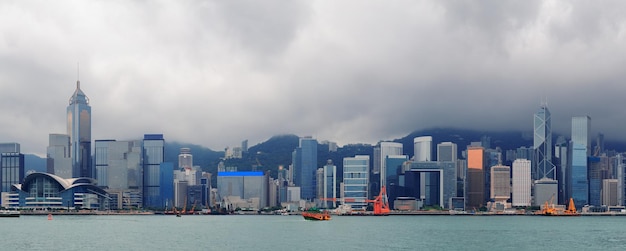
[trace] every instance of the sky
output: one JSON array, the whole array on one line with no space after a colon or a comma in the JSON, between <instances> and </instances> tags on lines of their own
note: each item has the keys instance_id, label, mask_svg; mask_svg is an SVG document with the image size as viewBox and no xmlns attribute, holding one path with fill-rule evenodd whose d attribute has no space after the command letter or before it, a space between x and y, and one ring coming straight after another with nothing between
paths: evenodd
<instances>
[{"instance_id":1,"label":"sky","mask_svg":"<svg viewBox=\"0 0 626 251\"><path fill-rule=\"evenodd\" d=\"M533 114L545 100L552 114L552 126L555 133L570 134L572 116L590 115L592 132L603 132L607 139L626 140L626 81L626 1L466 1L444 0L318 1L314 0L142 1L9 1L0 3L0 142L20 142L22 152L45 155L49 133L66 133L66 107L79 79L92 108L92 139L140 140L145 133L163 133L166 140L197 144L219 151L248 139L250 147L275 135L292 134L337 142L340 146L351 143L370 143L402 137L416 130L438 127L452 127L482 130L511 130L532 131Z\"/></svg>"}]
</instances>

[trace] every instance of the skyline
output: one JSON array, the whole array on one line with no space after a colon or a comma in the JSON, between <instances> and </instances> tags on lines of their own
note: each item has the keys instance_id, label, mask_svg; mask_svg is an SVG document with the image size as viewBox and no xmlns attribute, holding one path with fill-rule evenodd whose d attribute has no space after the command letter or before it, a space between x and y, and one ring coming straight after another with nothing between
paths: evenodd
<instances>
[{"instance_id":1,"label":"skyline","mask_svg":"<svg viewBox=\"0 0 626 251\"><path fill-rule=\"evenodd\" d=\"M252 146L278 134L308 135L343 145L350 143L374 143L401 137L415 130L437 127L463 127L468 129L532 131L534 113L547 98L554 133L570 135L571 117L590 115L592 133L603 132L609 139L626 140L621 128L626 114L620 92L626 91L626 73L621 68L626 62L626 18L621 15L626 9L626 3L611 1L596 3L560 1L501 2L409 1L380 2L282 1L175 2L42 2L0 2L0 68L1 106L0 141L20 143L23 152L45 155L49 133L65 133L65 109L78 79L92 106L92 139L138 140L143 134L162 133L166 139L200 145L219 151L248 139Z\"/></svg>"}]
</instances>

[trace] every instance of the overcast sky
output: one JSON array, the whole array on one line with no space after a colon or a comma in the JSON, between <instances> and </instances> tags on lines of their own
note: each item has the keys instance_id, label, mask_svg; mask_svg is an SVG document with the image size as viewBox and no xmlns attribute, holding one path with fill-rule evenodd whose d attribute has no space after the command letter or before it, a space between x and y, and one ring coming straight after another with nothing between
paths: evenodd
<instances>
[{"instance_id":1,"label":"overcast sky","mask_svg":"<svg viewBox=\"0 0 626 251\"><path fill-rule=\"evenodd\" d=\"M603 131L608 139L626 139L626 1L392 1L237 0L219 1L9 1L0 2L0 142L19 142L23 152L45 155L49 133L66 133L66 106L75 88L79 62L81 88L90 99L92 110L92 139L139 139L146 133L163 133L166 140L199 144L218 151L249 138L251 146L278 134L292 133L340 143L375 143L379 140L399 138L415 130L436 127L462 127L471 129L531 131L533 115L543 99L548 99L554 132L570 134L571 116L590 115L594 132Z\"/></svg>"}]
</instances>

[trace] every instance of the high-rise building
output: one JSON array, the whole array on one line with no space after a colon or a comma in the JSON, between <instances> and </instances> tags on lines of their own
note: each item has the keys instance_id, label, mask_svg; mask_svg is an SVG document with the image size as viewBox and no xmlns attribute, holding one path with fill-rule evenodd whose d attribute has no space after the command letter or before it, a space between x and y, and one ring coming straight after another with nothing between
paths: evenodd
<instances>
[{"instance_id":1,"label":"high-rise building","mask_svg":"<svg viewBox=\"0 0 626 251\"><path fill-rule=\"evenodd\" d=\"M25 176L24 154L20 153L20 145L17 143L2 143L0 146L0 180L1 182L0 193L6 193L11 192L11 186L14 184L18 184L22 182Z\"/></svg>"},{"instance_id":2,"label":"high-rise building","mask_svg":"<svg viewBox=\"0 0 626 251\"><path fill-rule=\"evenodd\" d=\"M454 208L451 204L452 198L456 197L457 191L457 184L456 163L448 161L439 162L437 161L422 161L418 162L412 161L407 161L403 168L405 170L403 177L399 182L402 189L400 196L406 196L418 198L422 201L424 206L439 206L443 208Z\"/></svg>"},{"instance_id":3,"label":"high-rise building","mask_svg":"<svg viewBox=\"0 0 626 251\"><path fill-rule=\"evenodd\" d=\"M602 206L602 196L603 180L609 179L609 158L606 156L592 156L588 158L588 171L589 193L589 205L598 206Z\"/></svg>"},{"instance_id":4,"label":"high-rise building","mask_svg":"<svg viewBox=\"0 0 626 251\"><path fill-rule=\"evenodd\" d=\"M491 176L490 174L491 182L491 188L490 186L491 192L490 191L491 197L494 201L499 202L506 203L507 200L510 199L511 193L511 178L510 180L511 171L509 166L498 165L491 167Z\"/></svg>"},{"instance_id":5,"label":"high-rise building","mask_svg":"<svg viewBox=\"0 0 626 251\"><path fill-rule=\"evenodd\" d=\"M538 111L534 115L534 131L533 148L535 152L536 171L533 172L533 179L537 180L546 178L556 180L556 170L555 166L552 162L552 146L551 115L546 105L542 105Z\"/></svg>"},{"instance_id":6,"label":"high-rise building","mask_svg":"<svg viewBox=\"0 0 626 251\"><path fill-rule=\"evenodd\" d=\"M406 155L387 155L385 158L385 171L386 177L382 178L381 184L385 186L389 203L391 208L393 208L393 202L400 194L400 183L399 177L402 172L402 168L405 162L409 161L409 157Z\"/></svg>"},{"instance_id":7,"label":"high-rise building","mask_svg":"<svg viewBox=\"0 0 626 251\"><path fill-rule=\"evenodd\" d=\"M455 162L458 160L457 155L457 146L455 143L449 142L443 142L438 144L437 145L437 161L441 162L448 161Z\"/></svg>"},{"instance_id":8,"label":"high-rise building","mask_svg":"<svg viewBox=\"0 0 626 251\"><path fill-rule=\"evenodd\" d=\"M531 174L531 161L526 159L518 159L513 161L512 170L512 207L525 207L531 205L531 187L532 183Z\"/></svg>"},{"instance_id":9,"label":"high-rise building","mask_svg":"<svg viewBox=\"0 0 626 251\"><path fill-rule=\"evenodd\" d=\"M143 185L144 207L162 208L165 207L166 202L163 198L167 195L161 195L161 187L164 185L173 185L173 173L171 174L172 180L166 183L169 184L162 184L161 173L162 163L164 163L164 146L165 142L162 134L145 134L143 141ZM167 194L170 198L174 196ZM164 166L162 167L166 168L169 166Z\"/></svg>"},{"instance_id":10,"label":"high-rise building","mask_svg":"<svg viewBox=\"0 0 626 251\"><path fill-rule=\"evenodd\" d=\"M365 209L367 205L366 199L368 199L368 185L369 165L370 159L368 155L357 155L354 157L345 157L343 160L343 187L344 191L342 197L346 200L345 204L349 205L353 208L358 209Z\"/></svg>"},{"instance_id":11,"label":"high-rise building","mask_svg":"<svg viewBox=\"0 0 626 251\"><path fill-rule=\"evenodd\" d=\"M227 207L234 210L236 208L247 208L256 210L261 209L267 204L267 189L269 181L267 176L263 172L257 171L239 171L235 172L218 172L217 177L217 187L220 198L228 204Z\"/></svg>"},{"instance_id":12,"label":"high-rise building","mask_svg":"<svg viewBox=\"0 0 626 251\"><path fill-rule=\"evenodd\" d=\"M378 147L377 145L378 151L374 148L374 162L375 168L378 168L378 170L373 170L372 173L374 175L379 175L379 179L375 181L380 182L375 188L370 190L371 195L373 196L378 194L382 186L386 184L386 179L389 175L387 173L388 169L386 165L387 162L386 157L392 155L398 156L399 155L403 155L403 146L401 143L393 142L379 142Z\"/></svg>"},{"instance_id":13,"label":"high-rise building","mask_svg":"<svg viewBox=\"0 0 626 251\"><path fill-rule=\"evenodd\" d=\"M318 143L317 140L310 137L304 137L299 139L299 147L295 149L292 155L292 163L295 171L294 176L295 185L301 187L301 198L305 200L312 200L316 198L315 181L314 183L315 173L317 169L317 147Z\"/></svg>"},{"instance_id":14,"label":"high-rise building","mask_svg":"<svg viewBox=\"0 0 626 251\"><path fill-rule=\"evenodd\" d=\"M49 145L47 148L47 172L66 179L72 178L72 162L70 146L70 136L63 134L49 134Z\"/></svg>"},{"instance_id":15,"label":"high-rise building","mask_svg":"<svg viewBox=\"0 0 626 251\"><path fill-rule=\"evenodd\" d=\"M603 179L602 192L602 205L611 206L618 206L617 193L618 193L617 188L618 180L616 179L605 179L604 181Z\"/></svg>"},{"instance_id":16,"label":"high-rise building","mask_svg":"<svg viewBox=\"0 0 626 251\"><path fill-rule=\"evenodd\" d=\"M556 141L554 152L555 157L556 161L555 163L557 167L557 178L559 186L559 197L558 202L563 205L569 202L570 194L570 186L569 179L570 175L569 164L569 145L564 136L559 136Z\"/></svg>"},{"instance_id":17,"label":"high-rise building","mask_svg":"<svg viewBox=\"0 0 626 251\"><path fill-rule=\"evenodd\" d=\"M418 137L414 138L414 158L412 158L416 161L432 161L432 137L430 136L420 136L422 137Z\"/></svg>"},{"instance_id":18,"label":"high-rise building","mask_svg":"<svg viewBox=\"0 0 626 251\"><path fill-rule=\"evenodd\" d=\"M141 140L129 141L101 140L95 140L95 152L94 156L95 168L95 178L98 182L98 186L102 187L111 194L119 194L129 197L119 198L121 208L129 208L142 206L141 198L143 177L142 176L142 144Z\"/></svg>"},{"instance_id":19,"label":"high-rise building","mask_svg":"<svg viewBox=\"0 0 626 251\"><path fill-rule=\"evenodd\" d=\"M178 168L189 168L193 167L193 157L191 153L191 149L189 148L182 148L180 149L180 153L178 156Z\"/></svg>"},{"instance_id":20,"label":"high-rise building","mask_svg":"<svg viewBox=\"0 0 626 251\"><path fill-rule=\"evenodd\" d=\"M573 199L576 206L579 207L589 204L589 200L588 196L589 192L588 173L587 163L590 150L590 128L591 120L589 116L572 117L571 146L572 148L571 153L572 155L571 160L570 177L571 196Z\"/></svg>"},{"instance_id":21,"label":"high-rise building","mask_svg":"<svg viewBox=\"0 0 626 251\"><path fill-rule=\"evenodd\" d=\"M321 170L321 174L318 178L318 187L320 187L320 196L321 202L323 208L335 208L337 205L336 201L337 195L337 174L336 176L337 167L333 164L332 160L329 159L324 167L317 170Z\"/></svg>"},{"instance_id":22,"label":"high-rise building","mask_svg":"<svg viewBox=\"0 0 626 251\"><path fill-rule=\"evenodd\" d=\"M72 163L72 177L94 177L92 172L91 161L91 108L89 104L89 100L80 88L80 81L77 81L76 90L69 100L69 104L67 108L67 133L70 137L70 143Z\"/></svg>"},{"instance_id":23,"label":"high-rise building","mask_svg":"<svg viewBox=\"0 0 626 251\"><path fill-rule=\"evenodd\" d=\"M485 205L485 173L484 175L485 157L484 148L475 146L469 146L467 150L467 167L466 198L467 208L478 210L481 207Z\"/></svg>"}]
</instances>

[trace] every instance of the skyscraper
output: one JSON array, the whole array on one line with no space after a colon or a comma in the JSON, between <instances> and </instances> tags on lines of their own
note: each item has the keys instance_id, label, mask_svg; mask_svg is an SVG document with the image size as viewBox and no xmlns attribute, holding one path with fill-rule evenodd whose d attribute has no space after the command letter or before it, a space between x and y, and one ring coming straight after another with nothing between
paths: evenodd
<instances>
[{"instance_id":1,"label":"skyscraper","mask_svg":"<svg viewBox=\"0 0 626 251\"><path fill-rule=\"evenodd\" d=\"M571 145L572 149L570 180L571 194L572 197L576 206L579 207L589 204L589 200L588 196L589 190L587 160L590 150L590 126L591 120L589 116L572 117Z\"/></svg>"},{"instance_id":2,"label":"skyscraper","mask_svg":"<svg viewBox=\"0 0 626 251\"><path fill-rule=\"evenodd\" d=\"M113 199L109 205L110 209L122 209L137 208L142 206L142 165L141 161L142 157L142 140L128 141L102 140L95 140L95 152L94 157L95 171L94 175L98 182L98 187L104 187L105 189Z\"/></svg>"},{"instance_id":3,"label":"skyscraper","mask_svg":"<svg viewBox=\"0 0 626 251\"><path fill-rule=\"evenodd\" d=\"M295 149L292 158L293 166L295 170L294 177L295 184L301 188L301 199L310 200L316 198L316 192L314 180L315 174L317 167L317 140L310 137L304 137L299 139L299 147Z\"/></svg>"},{"instance_id":4,"label":"skyscraper","mask_svg":"<svg viewBox=\"0 0 626 251\"><path fill-rule=\"evenodd\" d=\"M336 167L330 159L329 159L324 167L320 168L322 172L321 178L318 178L318 187L322 186L321 187L321 198L333 199L337 199L337 189L336 191L337 183ZM323 200L321 204L323 204L322 208L336 208L336 201L327 200Z\"/></svg>"},{"instance_id":5,"label":"skyscraper","mask_svg":"<svg viewBox=\"0 0 626 251\"><path fill-rule=\"evenodd\" d=\"M162 201L164 197L161 193L161 186L166 184L162 184L161 172L162 164L164 161L164 139L162 134L145 134L143 141L143 185L144 207L148 207L161 208L165 206L166 201ZM172 180L167 183L173 184L173 172L172 175ZM162 167L170 169L170 166L164 166Z\"/></svg>"},{"instance_id":6,"label":"skyscraper","mask_svg":"<svg viewBox=\"0 0 626 251\"><path fill-rule=\"evenodd\" d=\"M511 171L509 166L498 165L491 167L491 176L490 174L491 182L490 193L491 197L494 201L499 202L505 204L507 200L511 197L511 181L510 177Z\"/></svg>"},{"instance_id":7,"label":"skyscraper","mask_svg":"<svg viewBox=\"0 0 626 251\"><path fill-rule=\"evenodd\" d=\"M545 178L556 180L556 170L555 166L552 162L552 148L551 115L546 105L544 103L534 115L534 130L533 148L535 152L535 169L533 179L537 180Z\"/></svg>"},{"instance_id":8,"label":"skyscraper","mask_svg":"<svg viewBox=\"0 0 626 251\"><path fill-rule=\"evenodd\" d=\"M485 199L485 176L484 172L485 158L484 148L476 146L469 146L467 150L467 181L466 200L467 208L477 210L484 205Z\"/></svg>"},{"instance_id":9,"label":"skyscraper","mask_svg":"<svg viewBox=\"0 0 626 251\"><path fill-rule=\"evenodd\" d=\"M386 180L390 174L386 174L388 170L386 165L387 161L386 157L392 155L402 155L403 150L403 146L401 143L393 142L379 142L378 148L379 150L377 152L375 148L374 154L379 153L379 155L374 157L374 162L379 161L379 163L374 163L377 164L379 169L378 172L374 169L373 174L379 173L380 175L378 189L387 183ZM376 190L372 189L372 195L377 195L380 190Z\"/></svg>"},{"instance_id":10,"label":"skyscraper","mask_svg":"<svg viewBox=\"0 0 626 251\"><path fill-rule=\"evenodd\" d=\"M440 162L447 162L445 161L456 162L457 160L457 145L451 142L443 142L437 145L437 161Z\"/></svg>"},{"instance_id":11,"label":"skyscraper","mask_svg":"<svg viewBox=\"0 0 626 251\"><path fill-rule=\"evenodd\" d=\"M72 163L70 141L70 136L63 134L49 134L49 144L47 148L47 172L63 178L68 179L73 177L72 172Z\"/></svg>"},{"instance_id":12,"label":"skyscraper","mask_svg":"<svg viewBox=\"0 0 626 251\"><path fill-rule=\"evenodd\" d=\"M517 159L513 161L512 170L512 207L523 207L531 205L531 187L532 183L531 176L531 161L526 159Z\"/></svg>"},{"instance_id":13,"label":"skyscraper","mask_svg":"<svg viewBox=\"0 0 626 251\"><path fill-rule=\"evenodd\" d=\"M186 168L192 168L193 166L193 156L192 156L190 148L182 148L180 149L180 153L178 156L178 167L179 169Z\"/></svg>"},{"instance_id":14,"label":"skyscraper","mask_svg":"<svg viewBox=\"0 0 626 251\"><path fill-rule=\"evenodd\" d=\"M346 200L345 204L357 209L364 209L368 205L365 201L368 197L368 185L369 163L369 155L357 155L354 157L345 157L343 160L343 181L344 189L343 196Z\"/></svg>"},{"instance_id":15,"label":"skyscraper","mask_svg":"<svg viewBox=\"0 0 626 251\"><path fill-rule=\"evenodd\" d=\"M4 143L0 145L0 158L1 162L0 167L0 182L1 180L0 192L4 193L11 191L11 186L22 182L25 176L24 155L20 151L20 145L17 143Z\"/></svg>"},{"instance_id":16,"label":"skyscraper","mask_svg":"<svg viewBox=\"0 0 626 251\"><path fill-rule=\"evenodd\" d=\"M432 161L432 137L430 136L421 136L423 137L418 137L414 138L414 160L417 161Z\"/></svg>"},{"instance_id":17,"label":"skyscraper","mask_svg":"<svg viewBox=\"0 0 626 251\"><path fill-rule=\"evenodd\" d=\"M89 104L89 100L80 88L80 81L77 81L75 93L70 97L67 109L67 133L70 137L71 151L70 157L72 158L72 177L93 177L90 158L91 158L91 108Z\"/></svg>"}]
</instances>

